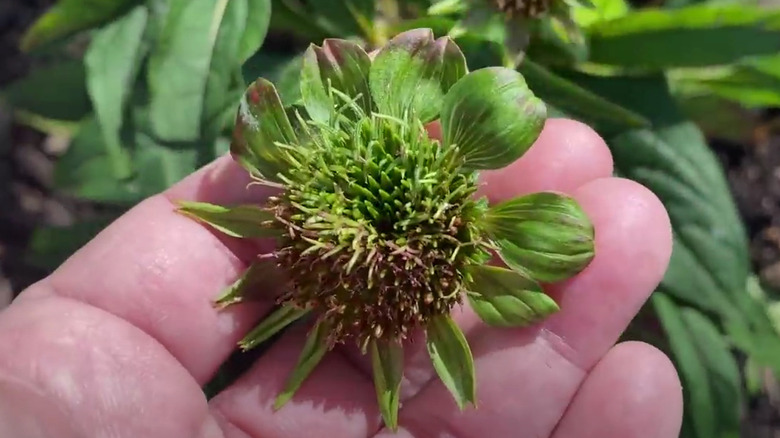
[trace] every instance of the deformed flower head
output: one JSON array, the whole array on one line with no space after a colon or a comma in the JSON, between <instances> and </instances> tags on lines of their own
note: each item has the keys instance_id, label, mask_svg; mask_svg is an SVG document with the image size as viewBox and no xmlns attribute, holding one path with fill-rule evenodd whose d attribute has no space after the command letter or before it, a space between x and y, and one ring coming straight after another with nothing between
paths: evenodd
<instances>
[{"instance_id":1,"label":"deformed flower head","mask_svg":"<svg viewBox=\"0 0 780 438\"><path fill-rule=\"evenodd\" d=\"M546 117L545 105L529 90L521 74L505 68L487 68L469 72L463 55L452 39L434 39L431 30L420 29L399 34L371 60L361 46L342 40L326 40L321 47L313 46L306 52L301 77L301 100L285 108L271 82L259 78L248 89L239 107L231 153L259 183L277 187L280 192L262 205L224 206L184 202L181 211L235 237L274 237L278 247L272 254L263 254L217 302L223 306L257 294L259 281L279 285L278 308L240 342L245 349L257 346L293 322L310 315L314 324L299 361L275 406L286 403L328 350L339 344L353 342L372 357L378 401L387 426L396 428L402 372L402 341L414 331L423 329L433 366L462 409L476 399L473 359L464 336L449 315L452 308L466 301L489 326L514 327L531 324L558 310L557 304L543 291L539 283L563 280L581 271L592 260L594 231L584 212L571 197L551 192L536 193L493 205L476 197L479 171L505 167L521 156L539 136ZM429 138L425 125L437 119L441 121L442 140ZM486 265L495 252L508 268Z\"/></svg>"}]
</instances>

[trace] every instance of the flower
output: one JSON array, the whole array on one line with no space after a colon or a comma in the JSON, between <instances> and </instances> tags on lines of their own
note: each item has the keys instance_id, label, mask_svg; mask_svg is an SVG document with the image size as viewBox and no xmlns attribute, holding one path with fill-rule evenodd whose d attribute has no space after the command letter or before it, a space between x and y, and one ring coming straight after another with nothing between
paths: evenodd
<instances>
[{"instance_id":1,"label":"flower","mask_svg":"<svg viewBox=\"0 0 780 438\"><path fill-rule=\"evenodd\" d=\"M396 36L372 59L358 44L331 38L305 52L300 82L301 99L285 107L271 82L259 78L247 90L238 109L231 153L259 184L272 186L279 192L261 205L221 206L190 202L181 204L180 211L229 235L242 238L273 237L277 244L275 252L260 255L247 272L216 301L221 307L257 296L258 281L279 286L278 307L239 343L245 349L254 348L295 321L313 322L300 359L274 406L283 407L330 348L352 342L372 358L378 404L388 427L396 429L403 364L402 343L414 330L423 330L433 366L461 409L477 401L473 359L466 338L450 316L452 308L467 302L485 323L499 328L530 325L559 310L557 303L543 291L539 283L565 280L585 268L594 255L594 230L585 213L571 197L555 192L534 193L494 205L477 196L479 171L505 167L523 155L539 136L546 118L546 107L528 88L522 76L512 69L493 67L468 72L462 51L448 38L435 39L429 29L415 29ZM439 118L442 140L429 138L425 125ZM488 264L496 253L507 267Z\"/></svg>"}]
</instances>

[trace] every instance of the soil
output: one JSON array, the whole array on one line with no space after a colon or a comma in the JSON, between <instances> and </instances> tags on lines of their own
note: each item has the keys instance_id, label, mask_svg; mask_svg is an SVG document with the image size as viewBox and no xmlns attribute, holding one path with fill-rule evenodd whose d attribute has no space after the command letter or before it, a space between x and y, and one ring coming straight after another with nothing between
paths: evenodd
<instances>
[{"instance_id":1,"label":"soil","mask_svg":"<svg viewBox=\"0 0 780 438\"><path fill-rule=\"evenodd\" d=\"M0 104L0 310L16 293L48 274L46 270L27 262L25 257L33 231L39 226L62 226L71 224L89 214L91 207L59 195L51 188L52 173L57 156L68 146L58 138L49 138L34 130L14 122L8 109ZM712 148L721 160L739 210L744 220L750 241L752 262L764 282L772 290L780 291L780 110L766 110L756 121L753 136L740 143L715 139L711 141ZM0 2L0 89L26 73L30 67L28 58L18 50L19 40L23 32L52 0L18 0L14 2ZM780 393L776 384L767 386L767 394L751 401L743 436L753 438L780 438Z\"/></svg>"}]
</instances>

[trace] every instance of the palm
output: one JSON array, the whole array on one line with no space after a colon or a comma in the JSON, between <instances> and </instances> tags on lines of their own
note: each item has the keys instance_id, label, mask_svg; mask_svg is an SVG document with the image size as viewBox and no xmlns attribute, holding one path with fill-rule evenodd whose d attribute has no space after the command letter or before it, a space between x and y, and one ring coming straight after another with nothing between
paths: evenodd
<instances>
[{"instance_id":1,"label":"palm","mask_svg":"<svg viewBox=\"0 0 780 438\"><path fill-rule=\"evenodd\" d=\"M37 436L220 437L392 437L382 429L369 370L364 358L347 349L328 355L285 409L273 412L273 400L297 358L305 333L292 330L232 386L207 404L200 389L260 314L268 310L271 303L254 303L216 312L210 304L215 293L234 280L257 249L219 237L193 222L174 213L173 198L225 203L247 200L243 172L228 159L222 159L157 197L149 199L124 216L48 278L26 291L0 318L0 436L29 437ZM612 160L602 141L586 128L568 120L550 120L535 148L510 168L485 175L485 193L496 201L528 191L559 190L576 196L596 225L598 255L590 267L575 279L550 288L563 310L538 328L512 331L487 329L467 309L455 315L472 343L476 363L479 407L461 413L437 378L420 343L409 346L398 437L416 437L674 437L680 428L681 402L678 379L665 356L639 342L612 346L662 276L670 254L670 227L665 211L655 197L636 183L611 178Z\"/></svg>"}]
</instances>

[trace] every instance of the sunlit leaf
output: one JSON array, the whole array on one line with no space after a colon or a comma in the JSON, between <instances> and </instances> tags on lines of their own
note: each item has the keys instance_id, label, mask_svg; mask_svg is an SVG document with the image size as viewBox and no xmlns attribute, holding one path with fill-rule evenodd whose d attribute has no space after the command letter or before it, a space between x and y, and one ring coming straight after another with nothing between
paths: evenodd
<instances>
[{"instance_id":1,"label":"sunlit leaf","mask_svg":"<svg viewBox=\"0 0 780 438\"><path fill-rule=\"evenodd\" d=\"M400 387L403 375L403 350L400 344L394 341L387 342L374 340L371 344L371 353L374 381L378 402L386 427L395 431L398 425L398 413L400 402Z\"/></svg>"},{"instance_id":2,"label":"sunlit leaf","mask_svg":"<svg viewBox=\"0 0 780 438\"><path fill-rule=\"evenodd\" d=\"M330 329L328 325L324 323L317 323L307 337L307 338L300 356L297 363L294 368L283 389L277 397L274 404L274 409L281 409L294 395L306 379L321 361L324 356L329 350L327 339Z\"/></svg>"},{"instance_id":3,"label":"sunlit leaf","mask_svg":"<svg viewBox=\"0 0 780 438\"><path fill-rule=\"evenodd\" d=\"M272 213L265 209L253 204L228 207L206 203L181 201L178 211L183 214L205 223L230 236L241 238L259 238L272 237L279 234L277 230L270 228L270 224L274 217Z\"/></svg>"}]
</instances>

